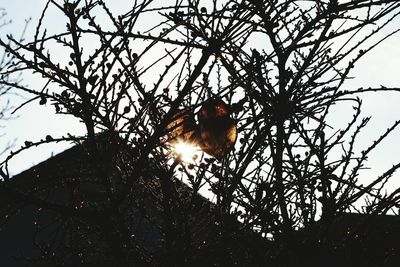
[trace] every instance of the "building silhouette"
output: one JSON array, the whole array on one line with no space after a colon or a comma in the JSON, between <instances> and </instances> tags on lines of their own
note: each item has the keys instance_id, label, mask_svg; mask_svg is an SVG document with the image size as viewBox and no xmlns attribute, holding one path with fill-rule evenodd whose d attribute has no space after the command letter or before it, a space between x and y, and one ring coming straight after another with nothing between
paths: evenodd
<instances>
[{"instance_id":1,"label":"building silhouette","mask_svg":"<svg viewBox=\"0 0 400 267\"><path fill-rule=\"evenodd\" d=\"M107 190L123 191L130 174L130 158L136 152L121 144L122 140L114 136L105 134L100 136L96 146L97 156L90 155L87 143L79 144L13 177L9 181L0 183L0 217L2 218L0 236L0 266L117 266L116 256L121 244L129 245L131 249L127 254L127 262L139 266L151 266L156 262L163 262L163 252L165 252L165 204L160 182L162 177L157 176L156 166L149 162L149 168L133 183L132 190L122 205L119 217L107 218L107 208L110 203ZM187 239L186 244L190 244L190 248L182 248L189 255L195 255L188 259L200 266L206 266L225 253L232 255L239 255L247 261L255 260L254 253L260 255L267 242L252 232L240 230L240 223L230 215L231 224L223 246L215 240L220 232L217 224L215 205L199 194L191 194L191 189L184 183L175 178L171 182L176 196L178 210L173 210L174 221L180 224L171 232Z\"/></svg>"},{"instance_id":2,"label":"building silhouette","mask_svg":"<svg viewBox=\"0 0 400 267\"><path fill-rule=\"evenodd\" d=\"M110 135L102 135L96 144L97 156L90 155L87 143L79 144L17 175L11 179L0 183L0 266L117 266L119 250L124 251L124 244L130 248L125 254L127 263L133 266L168 266L163 257L166 245L165 216L172 216L176 227L169 233L178 236L187 247L177 248L177 257L182 257L191 266L247 266L350 266L400 266L400 216L391 216L339 213L332 221L326 222L319 221L306 228L296 231L284 239L269 241L246 229L232 216L225 217L224 229L220 229L217 209L214 204L198 194L194 194L186 184L176 179L171 180L177 203L166 213L163 192L161 188L162 177L155 162L149 159L147 170L133 184L126 200L120 205L121 209L118 216L107 218L107 208L110 203L107 188L122 192L130 176L130 159L136 153L122 144L120 138ZM185 256L179 255L184 250Z\"/></svg>"}]
</instances>

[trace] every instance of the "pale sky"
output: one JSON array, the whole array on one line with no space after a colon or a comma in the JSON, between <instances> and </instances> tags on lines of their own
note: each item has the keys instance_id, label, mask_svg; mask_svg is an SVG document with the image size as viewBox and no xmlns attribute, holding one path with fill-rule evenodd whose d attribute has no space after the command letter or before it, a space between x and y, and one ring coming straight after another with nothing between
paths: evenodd
<instances>
[{"instance_id":1,"label":"pale sky","mask_svg":"<svg viewBox=\"0 0 400 267\"><path fill-rule=\"evenodd\" d=\"M69 132L76 134L83 133L83 125L79 124L75 118L54 116L52 106L45 107L35 104L24 107L18 114L20 118L3 123L6 127L0 129L6 135L0 139L0 145L15 138L17 148L26 140L34 141L43 138L48 134L55 136L61 136ZM390 87L400 87L400 38L400 33L389 39L362 59L356 66L351 74L355 77L352 81L346 83L345 87L350 90L362 87L371 87L383 85ZM363 116L373 116L371 121L358 140L357 148L359 152L364 149L374 140L378 138L396 119L400 119L400 93L370 93L363 96ZM0 0L0 8L5 8L8 13L8 18L13 20L12 24L0 29L0 37L10 32L17 36L22 30L25 19L32 17L26 36L28 40L32 37L41 11L46 1L42 0ZM399 151L400 147L400 129L389 136L375 152L370 156L368 166L372 167L373 171L368 171L367 176L380 174L386 169L400 161ZM9 166L11 171L15 174L36 164L46 159L53 153L57 153L67 148L71 144L59 144L55 146L44 146L39 149L33 149L14 159ZM332 124L341 125L349 119L349 109L341 106L336 108L332 116ZM57 14L51 14L44 23L54 31L59 27L64 27L57 19ZM115 11L122 9L132 1L126 0L111 1L110 0L105 2ZM33 87L41 87L44 83L27 75L22 82ZM394 177L400 181L400 172Z\"/></svg>"}]
</instances>

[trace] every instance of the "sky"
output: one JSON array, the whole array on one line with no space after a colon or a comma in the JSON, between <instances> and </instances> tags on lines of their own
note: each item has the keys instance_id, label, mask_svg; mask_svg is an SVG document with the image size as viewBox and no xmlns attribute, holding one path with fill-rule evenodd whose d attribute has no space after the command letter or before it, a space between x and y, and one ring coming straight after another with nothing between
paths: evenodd
<instances>
[{"instance_id":1,"label":"sky","mask_svg":"<svg viewBox=\"0 0 400 267\"><path fill-rule=\"evenodd\" d=\"M22 108L15 119L4 123L5 128L0 128L4 135L0 141L0 146L11 140L15 140L15 147L19 147L25 140L34 141L44 138L48 134L55 136L60 136L70 132L76 134L84 133L83 125L73 118L56 116L49 112L49 107L33 104ZM355 78L345 84L344 89L355 89L361 87L373 87L383 85L390 87L400 87L400 37L400 33L392 37L361 59L350 74ZM357 151L363 150L383 133L396 119L400 119L400 93L370 93L363 96L363 116L372 116L370 124L362 133L356 145ZM26 19L31 18L26 35L26 39L30 39L33 35L38 19L46 1L42 0L0 0L0 8L5 8L8 14L8 18L14 20L11 24L0 29L0 36L4 37L6 33L12 33L17 36L22 31ZM396 130L388 137L369 158L368 165L374 168L364 174L369 177L375 176L400 161L399 153L400 149L400 130ZM71 144L46 145L40 148L29 150L13 160L9 167L12 174L16 174L71 146ZM332 122L333 126L343 125L349 117L349 107L343 106L337 106L332 114ZM50 12L45 22L50 29L55 30L59 27L65 27L58 21L56 12ZM123 10L130 1L126 0L110 1L105 1L113 11ZM22 82L33 87L43 87L43 81L26 76ZM395 177L394 182L400 184L400 172Z\"/></svg>"}]
</instances>

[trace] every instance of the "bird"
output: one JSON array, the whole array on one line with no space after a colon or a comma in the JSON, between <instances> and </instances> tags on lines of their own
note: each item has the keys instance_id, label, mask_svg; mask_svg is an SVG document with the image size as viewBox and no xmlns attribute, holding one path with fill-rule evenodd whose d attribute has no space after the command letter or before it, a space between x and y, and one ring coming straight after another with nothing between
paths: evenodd
<instances>
[{"instance_id":1,"label":"bird","mask_svg":"<svg viewBox=\"0 0 400 267\"><path fill-rule=\"evenodd\" d=\"M225 102L220 99L211 99L206 102L203 105L200 109L197 115L199 124L198 125L196 137L198 145L203 151L219 160L221 160L225 154L229 152L233 148L237 138L237 131L236 122L230 116L230 107Z\"/></svg>"},{"instance_id":2,"label":"bird","mask_svg":"<svg viewBox=\"0 0 400 267\"><path fill-rule=\"evenodd\" d=\"M176 112L172 117L171 121L168 123L166 128L168 135L171 140L176 139L180 139L186 142L186 141L190 141L194 136L197 128L193 113L190 110L186 109L181 109Z\"/></svg>"}]
</instances>

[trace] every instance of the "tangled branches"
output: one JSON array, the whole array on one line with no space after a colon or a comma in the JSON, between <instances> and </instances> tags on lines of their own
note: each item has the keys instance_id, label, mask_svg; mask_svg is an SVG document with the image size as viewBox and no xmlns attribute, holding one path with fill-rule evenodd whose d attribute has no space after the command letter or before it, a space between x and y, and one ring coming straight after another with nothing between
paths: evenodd
<instances>
[{"instance_id":1,"label":"tangled branches","mask_svg":"<svg viewBox=\"0 0 400 267\"><path fill-rule=\"evenodd\" d=\"M210 213L217 226L218 237L202 249L223 248L236 232L251 231L261 238L271 237L275 240L286 240L300 229L307 229L320 221L328 226L339 213L358 211L363 204L367 214L386 214L399 208L399 191L383 194L387 182L400 165L396 165L367 184L357 181L370 152L399 125L398 120L358 156L353 152L356 140L370 118L360 118L362 101L356 96L368 92L399 91L399 88L362 88L346 91L342 89L354 65L367 53L398 30L378 38L378 34L400 14L400 2L392 0L312 1L260 1L214 0L207 6L201 6L200 1L177 1L171 6L156 0L137 1L122 14L115 16L104 1L93 0L60 2L49 0L42 15L33 40L26 42L9 37L9 42L0 39L0 44L14 59L10 67L1 71L1 84L6 88L13 87L33 97L17 109L32 103L49 106L58 114L73 116L85 125L86 136L49 137L34 143L29 142L16 153L10 154L3 165L20 152L43 143L71 141L86 147L92 180L104 193L98 202L82 201L86 203L76 211L76 201L80 198L71 193L71 199L61 207L52 205L49 200L34 192L22 197L20 192L14 197L23 202L32 197L38 206L61 214L63 219L71 216L89 229L102 234L114 257L122 266L134 258L150 264L155 259L136 247L135 236L130 237L129 206L134 201L138 210L145 199L136 203L140 192L159 190L163 240L161 254L171 264L182 265L199 260L193 236L199 226L190 222L195 218L193 204L199 193L207 192L213 203ZM168 137L169 124L180 109L195 114L209 99L222 99L228 106L238 129L238 141L233 150L218 161L200 151L189 163L174 157ZM355 111L344 128L332 129L328 120L334 105L351 102ZM47 82L43 88L31 88L6 79L8 75L21 74L32 71ZM49 33L43 21L49 8L56 10L65 21L64 31ZM11 192L12 180L4 174L1 190ZM110 143L106 154L103 150L104 134L120 137L107 139ZM189 186L183 194L177 188L176 180L182 180ZM84 180L78 167L74 183L82 184ZM218 260L222 264L239 259L229 256ZM230 228L233 216L241 222L234 230ZM85 260L90 261L89 249L78 252L86 255ZM106 218L104 223L95 222L100 217ZM157 181L155 186L146 179ZM63 181L60 186L70 188Z\"/></svg>"}]
</instances>

